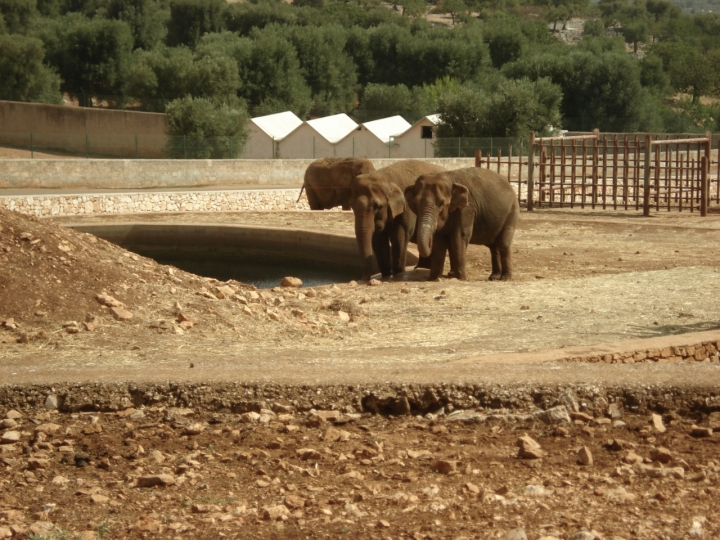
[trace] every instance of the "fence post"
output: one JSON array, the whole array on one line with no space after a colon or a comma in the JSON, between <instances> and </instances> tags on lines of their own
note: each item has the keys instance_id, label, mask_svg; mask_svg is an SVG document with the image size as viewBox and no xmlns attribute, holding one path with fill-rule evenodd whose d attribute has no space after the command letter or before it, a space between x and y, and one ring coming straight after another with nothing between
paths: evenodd
<instances>
[{"instance_id":1,"label":"fence post","mask_svg":"<svg viewBox=\"0 0 720 540\"><path fill-rule=\"evenodd\" d=\"M34 159L34 148L33 133L30 133L30 142L31 158Z\"/></svg>"},{"instance_id":2,"label":"fence post","mask_svg":"<svg viewBox=\"0 0 720 540\"><path fill-rule=\"evenodd\" d=\"M651 142L652 140L650 135L646 135L645 140L645 149L644 172L643 204L643 216L650 216L650 188L651 166Z\"/></svg>"},{"instance_id":3,"label":"fence post","mask_svg":"<svg viewBox=\"0 0 720 540\"><path fill-rule=\"evenodd\" d=\"M475 167L481 167L482 157L482 152L480 149L476 149L475 154Z\"/></svg>"},{"instance_id":4,"label":"fence post","mask_svg":"<svg viewBox=\"0 0 720 540\"><path fill-rule=\"evenodd\" d=\"M701 164L701 200L700 213L701 217L706 217L708 209L708 196L709 192L708 185L708 180L709 160L707 156L702 156Z\"/></svg>"},{"instance_id":5,"label":"fence post","mask_svg":"<svg viewBox=\"0 0 720 540\"><path fill-rule=\"evenodd\" d=\"M138 136L136 133L135 135L135 159L139 159L138 138Z\"/></svg>"},{"instance_id":6,"label":"fence post","mask_svg":"<svg viewBox=\"0 0 720 540\"><path fill-rule=\"evenodd\" d=\"M535 137L535 134L531 132L529 136L528 155L528 172L527 195L527 211L533 211L534 168Z\"/></svg>"}]
</instances>

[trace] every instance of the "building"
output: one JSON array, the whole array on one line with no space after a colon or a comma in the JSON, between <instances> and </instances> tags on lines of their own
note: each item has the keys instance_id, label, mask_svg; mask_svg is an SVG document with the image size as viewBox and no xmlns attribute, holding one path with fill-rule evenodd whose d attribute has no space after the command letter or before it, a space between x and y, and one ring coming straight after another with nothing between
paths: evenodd
<instances>
[{"instance_id":1,"label":"building","mask_svg":"<svg viewBox=\"0 0 720 540\"><path fill-rule=\"evenodd\" d=\"M278 113L251 119L249 125L249 137L242 155L242 159L264 159L285 158L281 151L281 144L287 136L303 124L303 121L290 111Z\"/></svg>"},{"instance_id":2,"label":"building","mask_svg":"<svg viewBox=\"0 0 720 540\"><path fill-rule=\"evenodd\" d=\"M345 114L338 114L331 116L310 120L298 127L283 140L281 147L281 157L289 159L317 159L325 157L353 157L353 141L351 137L357 130L358 124Z\"/></svg>"},{"instance_id":3,"label":"building","mask_svg":"<svg viewBox=\"0 0 720 540\"><path fill-rule=\"evenodd\" d=\"M371 159L376 158L387 158L398 157L397 151L399 147L394 139L413 127L404 119L399 115L363 123L360 128L359 135L359 145L356 141L356 157L363 157Z\"/></svg>"},{"instance_id":4,"label":"building","mask_svg":"<svg viewBox=\"0 0 720 540\"><path fill-rule=\"evenodd\" d=\"M394 138L393 157L404 158L431 158L435 156L435 148L434 144L436 137L436 128L440 122L440 115L436 114L423 117L414 124L402 134Z\"/></svg>"}]
</instances>

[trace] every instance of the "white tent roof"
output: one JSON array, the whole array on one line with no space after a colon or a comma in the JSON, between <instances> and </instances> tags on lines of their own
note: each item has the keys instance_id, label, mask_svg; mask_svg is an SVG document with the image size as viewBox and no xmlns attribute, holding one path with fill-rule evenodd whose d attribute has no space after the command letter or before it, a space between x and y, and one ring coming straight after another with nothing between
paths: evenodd
<instances>
[{"instance_id":1,"label":"white tent roof","mask_svg":"<svg viewBox=\"0 0 720 540\"><path fill-rule=\"evenodd\" d=\"M343 139L358 127L358 124L345 114L339 114L311 120L305 122L314 129L330 143L335 144Z\"/></svg>"},{"instance_id":2,"label":"white tent roof","mask_svg":"<svg viewBox=\"0 0 720 540\"><path fill-rule=\"evenodd\" d=\"M431 114L433 115L428 115L423 118L425 118L432 123L437 126L441 123L441 119L439 114Z\"/></svg>"},{"instance_id":3,"label":"white tent roof","mask_svg":"<svg viewBox=\"0 0 720 540\"><path fill-rule=\"evenodd\" d=\"M398 115L396 116L380 119L364 123L363 126L384 143L389 144L390 142L390 137L396 137L408 130L411 126L405 119Z\"/></svg>"},{"instance_id":4,"label":"white tent roof","mask_svg":"<svg viewBox=\"0 0 720 540\"><path fill-rule=\"evenodd\" d=\"M287 135L293 131L303 123L293 112L289 111L278 113L251 119L251 121L270 137L277 141L284 139Z\"/></svg>"}]
</instances>

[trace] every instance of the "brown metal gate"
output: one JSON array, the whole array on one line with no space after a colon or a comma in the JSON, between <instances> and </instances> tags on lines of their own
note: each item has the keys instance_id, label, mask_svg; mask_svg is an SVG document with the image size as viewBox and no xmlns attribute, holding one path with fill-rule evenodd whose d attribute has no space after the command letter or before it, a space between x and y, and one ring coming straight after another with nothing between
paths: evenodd
<instances>
[{"instance_id":1,"label":"brown metal gate","mask_svg":"<svg viewBox=\"0 0 720 540\"><path fill-rule=\"evenodd\" d=\"M706 215L710 191L711 135L697 138L673 139L656 135L636 134L600 134L596 129L592 135L537 138L531 133L529 146L527 200L527 210L537 207L569 207L638 210L642 207L645 216L653 209L700 211L701 215ZM715 197L720 201L720 175L714 181Z\"/></svg>"},{"instance_id":2,"label":"brown metal gate","mask_svg":"<svg viewBox=\"0 0 720 540\"><path fill-rule=\"evenodd\" d=\"M712 161L711 134L695 138L673 138L667 135L633 134L602 134L596 129L592 134L561 137L537 138L531 133L528 156L513 155L512 148L508 149L507 155L483 156L481 151L476 151L475 165L496 171L506 177L516 190L520 201L530 210L536 207L560 207L623 210L642 210L645 216L652 210L699 211L704 217L710 200L720 204L720 159Z\"/></svg>"}]
</instances>

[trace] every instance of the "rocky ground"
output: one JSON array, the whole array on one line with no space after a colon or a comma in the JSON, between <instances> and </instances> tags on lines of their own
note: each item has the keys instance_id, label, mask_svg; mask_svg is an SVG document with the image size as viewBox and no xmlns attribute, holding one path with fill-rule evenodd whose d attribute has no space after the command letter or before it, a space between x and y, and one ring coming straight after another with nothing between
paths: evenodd
<instances>
[{"instance_id":1,"label":"rocky ground","mask_svg":"<svg viewBox=\"0 0 720 540\"><path fill-rule=\"evenodd\" d=\"M595 415L582 412L584 404L571 396L545 413L520 414L499 410L439 410L423 416L384 417L356 413L354 409L298 411L292 403L265 403L266 407L240 414L209 413L187 408L130 408L110 413L57 413L52 396L41 409L5 410L0 445L0 538L210 538L376 538L447 539L474 538L531 539L710 538L720 535L717 504L720 463L720 418L717 413L686 418L668 411L663 415L628 415L616 403Z\"/></svg>"}]
</instances>

